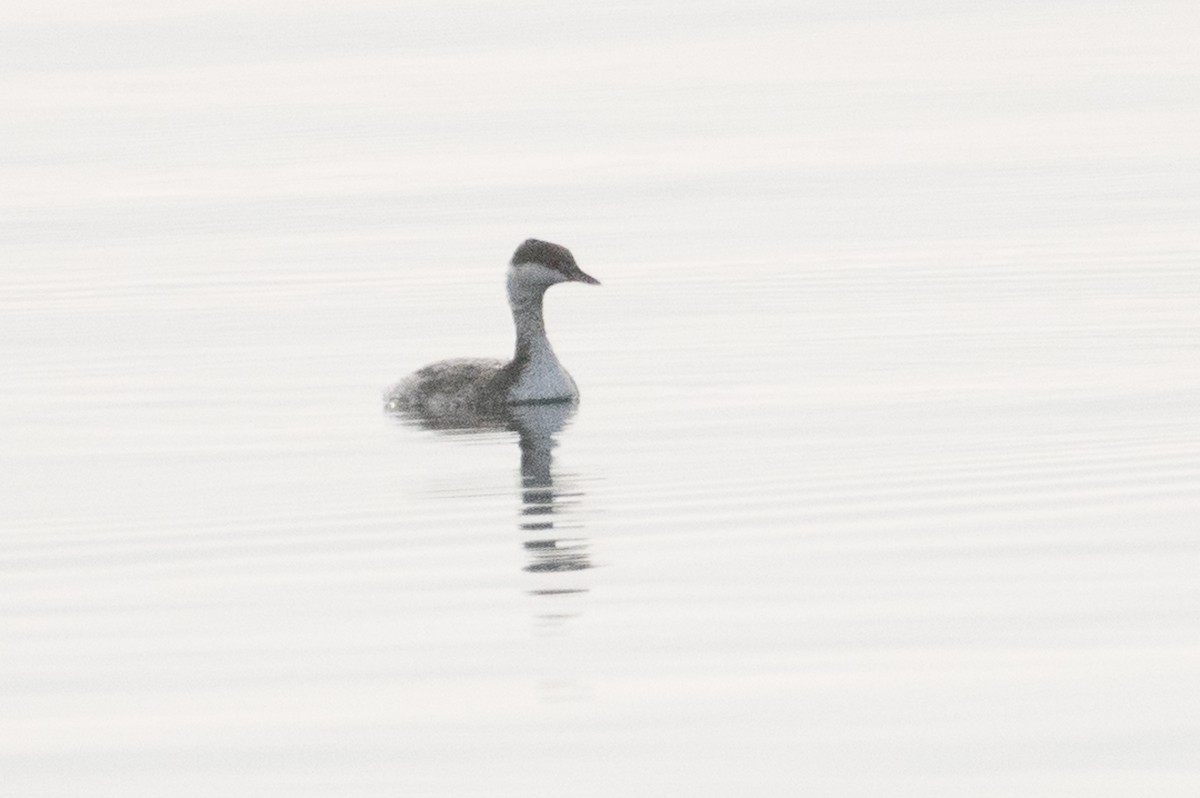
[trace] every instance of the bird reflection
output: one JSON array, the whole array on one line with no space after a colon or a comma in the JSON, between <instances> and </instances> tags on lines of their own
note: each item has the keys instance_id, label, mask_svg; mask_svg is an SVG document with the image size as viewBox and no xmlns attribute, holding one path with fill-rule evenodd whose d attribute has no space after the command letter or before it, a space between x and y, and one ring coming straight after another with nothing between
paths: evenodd
<instances>
[{"instance_id":1,"label":"bird reflection","mask_svg":"<svg viewBox=\"0 0 1200 798\"><path fill-rule=\"evenodd\" d=\"M555 402L508 406L495 413L429 417L395 412L402 421L425 429L449 433L465 433L507 430L517 433L520 453L521 507L518 526L528 558L522 570L538 576L538 584L529 590L532 596L560 596L584 594L588 588L569 576L592 568L587 540L569 520L569 508L581 496L578 492L564 489L564 478L570 486L570 479L561 477L556 487L552 464L552 450L556 444L555 437L569 422L577 409L576 402ZM543 624L553 626L575 614L559 611L538 613Z\"/></svg>"},{"instance_id":2,"label":"bird reflection","mask_svg":"<svg viewBox=\"0 0 1200 798\"><path fill-rule=\"evenodd\" d=\"M531 558L524 570L534 573L559 573L585 570L592 567L585 538L562 535L556 527L556 514L562 512L557 500L571 497L555 489L551 465L555 434L567 424L575 409L572 403L513 406L509 409L518 435L521 454L522 500L520 528L525 535L524 547ZM583 588L561 587L543 587L530 591L541 596L585 592Z\"/></svg>"}]
</instances>

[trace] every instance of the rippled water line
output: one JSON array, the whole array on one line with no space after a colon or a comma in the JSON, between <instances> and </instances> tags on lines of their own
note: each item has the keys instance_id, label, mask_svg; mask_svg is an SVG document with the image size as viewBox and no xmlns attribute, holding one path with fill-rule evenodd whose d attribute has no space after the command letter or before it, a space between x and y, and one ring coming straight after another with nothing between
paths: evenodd
<instances>
[{"instance_id":1,"label":"rippled water line","mask_svg":"<svg viewBox=\"0 0 1200 798\"><path fill-rule=\"evenodd\" d=\"M951 449L935 437L933 451L905 445L906 438L882 448L869 436L843 449L835 459L823 448L828 438L821 437L808 453L802 448L798 451L785 446L770 450L773 458L788 454L791 466L779 475L743 477L736 472L714 469L720 482L735 491L794 485L799 478L808 486L841 485L849 482L894 487L919 486L933 481L981 485L999 480L1032 479L1060 474L1101 475L1167 468L1183 473L1200 463L1197 453L1200 443L1170 435L1169 443L1142 445L1139 438L1125 444L1101 442L1090 446L1075 439L1032 440L1022 445L1007 445L995 452L988 449L989 440L963 442ZM669 474L660 475L653 487L675 489ZM652 488L627 483L624 489L636 492ZM895 455L903 454L907 458L897 463ZM655 446L644 450L653 454Z\"/></svg>"},{"instance_id":2,"label":"rippled water line","mask_svg":"<svg viewBox=\"0 0 1200 798\"><path fill-rule=\"evenodd\" d=\"M601 534L612 530L655 537L688 529L697 541L722 539L740 531L752 536L768 531L796 530L797 525L872 529L884 534L890 530L918 528L928 524L959 524L965 528L1011 528L1020 519L1045 521L1052 519L1092 524L1112 520L1117 512L1144 514L1156 511L1162 513L1186 507L1197 486L1191 485L1126 492L1108 502L1109 494L1104 492L1066 494L1032 500L1028 499L939 501L920 500L880 503L867 500L824 502L801 496L764 496L761 503L747 497L744 507L730 508L727 503L663 502L656 514L615 512ZM1121 504L1136 500L1137 504L1130 507ZM1183 535L1187 531L1181 528L1175 535Z\"/></svg>"},{"instance_id":3,"label":"rippled water line","mask_svg":"<svg viewBox=\"0 0 1200 798\"><path fill-rule=\"evenodd\" d=\"M456 529L475 522L492 523L498 517L513 512L518 502L515 480L512 493L479 494L495 500L484 503L473 501L469 506L454 501L438 507L415 502L416 512L403 505L381 506L368 510L352 510L339 507L335 512L310 512L294 515L282 509L277 512L257 512L258 518L246 518L245 514L228 516L215 513L212 519L168 515L152 518L135 515L127 518L94 520L89 518L41 519L29 524L31 531L23 535L18 528L8 531L0 541L0 546L19 548L28 546L118 543L133 540L194 539L199 534L207 541L240 540L249 535L278 534L282 540L342 528L355 530L351 535L374 528L381 529L380 535L402 528L406 541L436 540L449 528ZM418 524L429 524L432 531L414 535L411 528ZM47 535L53 535L52 543L47 541ZM140 530L145 534L130 534Z\"/></svg>"},{"instance_id":4,"label":"rippled water line","mask_svg":"<svg viewBox=\"0 0 1200 798\"><path fill-rule=\"evenodd\" d=\"M713 266L709 275L705 264L680 264L677 271L662 274L664 264L655 264L654 271L621 270L617 286L669 285L677 288L681 277L689 282L718 280L724 284L723 297L728 301L744 296L761 297L772 303L814 289L843 289L860 299L863 291L879 291L891 296L915 287L923 291L964 289L988 299L1021 295L1037 296L1048 289L1066 290L1079 297L1078 289L1094 288L1096 294L1111 298L1114 279L1137 288L1132 297L1187 296L1186 287L1200 293L1196 270L1189 267L1196 253L1183 248L1168 262L1185 261L1174 268L1166 268L1164 262L1143 260L1138 266L1116 265L1105 271L1096 265L1105 253L1073 262L1063 261L1064 252L1034 252L1048 259L1037 268L1018 260L1011 267L974 259L943 266L914 266L925 258L897 259L897 252L878 253L882 263L824 266L818 260L781 269L777 263L763 262L761 273L733 283L725 280L727 265ZM438 284L411 279L403 262L393 266L328 275L275 266L270 274L198 272L190 277L148 275L138 269L127 276L98 281L89 269L61 278L34 273L11 284L0 304L11 312L31 312L61 303L75 307L81 302L132 302L150 292L186 295L192 302L248 298L260 303L267 288L272 296L286 298L351 296L362 290L395 290L398 296L439 296L444 302L446 289L459 285L480 293L479 275L470 270L448 270ZM1108 256L1126 260L1126 252Z\"/></svg>"},{"instance_id":5,"label":"rippled water line","mask_svg":"<svg viewBox=\"0 0 1200 798\"><path fill-rule=\"evenodd\" d=\"M1134 510L1184 508L1196 489L1194 482L1185 485L1124 491L1110 501L1096 501L1111 497L1108 492L1071 492L1030 500L923 500L883 502L855 501L824 502L800 496L786 496L787 507L780 507L781 496L771 497L777 504L757 503L751 498L744 499L744 507L729 508L728 502L705 505L697 501L664 502L656 509L662 515L626 514L615 515L609 526L641 529L651 536L663 535L669 530L694 529L698 540L723 538L733 531L788 527L795 524L873 525L875 529L909 528L929 523L961 522L969 527L998 525L1004 520L1056 518L1086 520L1111 518L1122 502L1139 501ZM988 514L987 520L980 521L980 513Z\"/></svg>"}]
</instances>

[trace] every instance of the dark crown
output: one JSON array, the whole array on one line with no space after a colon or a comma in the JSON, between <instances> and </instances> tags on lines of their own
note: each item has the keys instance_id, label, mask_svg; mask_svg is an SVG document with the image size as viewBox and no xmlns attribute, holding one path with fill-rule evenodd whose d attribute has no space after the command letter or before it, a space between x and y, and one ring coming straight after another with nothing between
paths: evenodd
<instances>
[{"instance_id":1,"label":"dark crown","mask_svg":"<svg viewBox=\"0 0 1200 798\"><path fill-rule=\"evenodd\" d=\"M517 249L512 258L512 264L527 263L538 263L566 274L571 275L579 271L579 267L568 249L560 245L536 239L527 239Z\"/></svg>"}]
</instances>

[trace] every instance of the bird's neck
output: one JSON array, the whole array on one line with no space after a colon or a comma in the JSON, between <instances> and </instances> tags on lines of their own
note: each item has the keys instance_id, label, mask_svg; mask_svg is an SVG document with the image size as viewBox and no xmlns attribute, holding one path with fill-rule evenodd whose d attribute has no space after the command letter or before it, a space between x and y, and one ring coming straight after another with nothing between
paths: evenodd
<instances>
[{"instance_id":1,"label":"bird's neck","mask_svg":"<svg viewBox=\"0 0 1200 798\"><path fill-rule=\"evenodd\" d=\"M518 376L509 391L509 401L524 402L556 401L574 398L578 394L574 382L562 366L552 349L546 334L543 312L543 299L546 286L525 284L510 277L508 291L516 332L516 344L513 365Z\"/></svg>"},{"instance_id":2,"label":"bird's neck","mask_svg":"<svg viewBox=\"0 0 1200 798\"><path fill-rule=\"evenodd\" d=\"M544 286L526 286L510 281L509 288L509 301L516 331L516 344L515 359L523 361L538 361L555 357L546 334L543 310Z\"/></svg>"}]
</instances>

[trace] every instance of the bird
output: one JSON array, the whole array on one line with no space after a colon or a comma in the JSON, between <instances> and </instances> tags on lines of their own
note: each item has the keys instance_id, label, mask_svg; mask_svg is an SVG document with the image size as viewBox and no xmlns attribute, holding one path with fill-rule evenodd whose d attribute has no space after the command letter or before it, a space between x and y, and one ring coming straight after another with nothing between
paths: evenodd
<instances>
[{"instance_id":1,"label":"bird","mask_svg":"<svg viewBox=\"0 0 1200 798\"><path fill-rule=\"evenodd\" d=\"M511 360L460 358L439 361L426 366L404 378L385 393L385 408L392 412L429 419L495 416L516 405L555 403L577 403L579 395L577 385L556 356L547 337L543 313L543 296L550 286L567 282L599 285L600 281L582 270L567 247L530 237L517 247L507 268L507 292L516 332L515 352Z\"/></svg>"}]
</instances>

